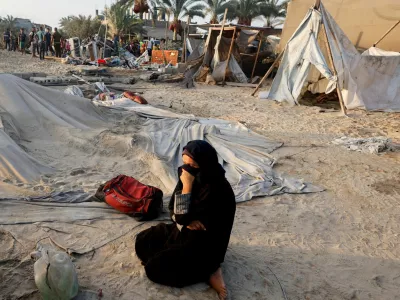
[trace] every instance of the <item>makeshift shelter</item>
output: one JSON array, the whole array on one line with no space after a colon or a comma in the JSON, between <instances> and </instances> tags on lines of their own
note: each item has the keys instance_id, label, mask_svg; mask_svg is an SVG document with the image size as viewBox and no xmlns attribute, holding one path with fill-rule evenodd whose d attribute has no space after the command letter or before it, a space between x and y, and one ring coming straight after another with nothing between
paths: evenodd
<instances>
[{"instance_id":1,"label":"makeshift shelter","mask_svg":"<svg viewBox=\"0 0 400 300\"><path fill-rule=\"evenodd\" d=\"M225 80L242 83L248 83L248 77L253 78L256 68L262 44L259 41L254 53L247 53L248 46L254 42L258 38L260 41L263 36L280 33L281 29L275 29L264 27L256 27L233 24L226 25L212 24L197 26L201 28L207 28L209 32L203 48L203 52L194 51L189 57L190 68L186 75L185 85L192 86L191 80L205 82L208 74L211 74L213 78L216 82L225 82ZM243 63L248 64L243 67Z\"/></svg>"},{"instance_id":2,"label":"makeshift shelter","mask_svg":"<svg viewBox=\"0 0 400 300\"><path fill-rule=\"evenodd\" d=\"M298 104L298 99L306 89L314 93L330 93L336 90L343 110L360 107L369 110L400 111L400 53L389 52L372 47L361 55L357 50L326 9L318 0L316 5L310 9L302 22L288 42L284 50L279 57L283 58L267 98L279 101L287 101L292 104Z\"/></svg>"},{"instance_id":3,"label":"makeshift shelter","mask_svg":"<svg viewBox=\"0 0 400 300\"><path fill-rule=\"evenodd\" d=\"M374 0L323 0L324 6L330 13L352 43L357 48L367 49L373 45L381 36L399 20L400 10L399 0L382 0L378 1ZM288 3L287 14L285 20L278 52L282 51L311 6L315 4L315 0L292 0ZM387 39L383 40L379 45L382 49L389 51L400 51L400 26L397 26L390 34Z\"/></svg>"}]
</instances>

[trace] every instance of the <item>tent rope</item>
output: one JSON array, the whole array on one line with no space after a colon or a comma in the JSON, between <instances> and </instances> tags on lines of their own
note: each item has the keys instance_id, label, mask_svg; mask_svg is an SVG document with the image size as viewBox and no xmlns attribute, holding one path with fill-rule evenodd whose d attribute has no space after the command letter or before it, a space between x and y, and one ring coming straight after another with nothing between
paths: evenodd
<instances>
[{"instance_id":1,"label":"tent rope","mask_svg":"<svg viewBox=\"0 0 400 300\"><path fill-rule=\"evenodd\" d=\"M288 300L287 296L283 287L281 283L276 275L268 265L267 266L267 267L269 270L274 276L278 282L280 286L281 290L283 294L284 299L287 300Z\"/></svg>"}]
</instances>

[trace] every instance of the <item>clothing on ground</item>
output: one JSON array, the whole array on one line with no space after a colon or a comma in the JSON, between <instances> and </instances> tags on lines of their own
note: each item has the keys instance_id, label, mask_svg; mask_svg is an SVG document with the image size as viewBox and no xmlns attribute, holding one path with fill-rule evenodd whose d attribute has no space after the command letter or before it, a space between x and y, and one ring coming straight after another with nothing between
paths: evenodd
<instances>
[{"instance_id":1,"label":"clothing on ground","mask_svg":"<svg viewBox=\"0 0 400 300\"><path fill-rule=\"evenodd\" d=\"M137 237L135 246L137 255L145 265L146 275L154 282L171 286L180 287L208 280L211 274L215 272L224 260L233 224L236 207L235 197L232 189L225 177L225 171L219 163L216 151L211 145L204 141L191 141L184 149L199 165L199 171L195 178L191 194L182 195L183 183L179 180L168 206L173 224L161 224L141 232ZM193 221L199 221L205 226L206 230L191 230L186 227ZM179 176L182 172L182 168L179 168Z\"/></svg>"}]
</instances>

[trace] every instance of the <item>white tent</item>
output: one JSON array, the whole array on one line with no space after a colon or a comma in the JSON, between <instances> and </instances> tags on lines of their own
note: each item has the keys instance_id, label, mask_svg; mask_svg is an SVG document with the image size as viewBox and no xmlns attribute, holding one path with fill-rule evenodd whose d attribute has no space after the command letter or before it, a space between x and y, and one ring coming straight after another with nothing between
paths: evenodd
<instances>
[{"instance_id":1,"label":"white tent","mask_svg":"<svg viewBox=\"0 0 400 300\"><path fill-rule=\"evenodd\" d=\"M309 9L307 14L302 22L286 45L280 66L267 98L279 101L287 101L292 104L298 104L298 99L306 89L314 93L321 92L329 93L337 89L339 98L347 109L351 109L360 107L369 110L394 111L400 111L400 53L390 52L375 48L370 48L361 55L321 3Z\"/></svg>"}]
</instances>

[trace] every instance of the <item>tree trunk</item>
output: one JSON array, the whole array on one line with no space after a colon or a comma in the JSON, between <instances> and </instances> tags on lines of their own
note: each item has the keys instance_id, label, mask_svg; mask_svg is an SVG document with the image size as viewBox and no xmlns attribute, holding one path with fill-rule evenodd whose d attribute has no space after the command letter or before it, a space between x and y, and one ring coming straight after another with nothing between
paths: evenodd
<instances>
[{"instance_id":1,"label":"tree trunk","mask_svg":"<svg viewBox=\"0 0 400 300\"><path fill-rule=\"evenodd\" d=\"M238 20L238 24L241 25L251 26L252 19L248 18L239 18Z\"/></svg>"},{"instance_id":2,"label":"tree trunk","mask_svg":"<svg viewBox=\"0 0 400 300\"><path fill-rule=\"evenodd\" d=\"M175 26L174 29L173 37L173 41L176 41L177 39L177 26Z\"/></svg>"},{"instance_id":3,"label":"tree trunk","mask_svg":"<svg viewBox=\"0 0 400 300\"><path fill-rule=\"evenodd\" d=\"M145 13L141 12L139 14L140 19L143 20L143 14Z\"/></svg>"}]
</instances>

